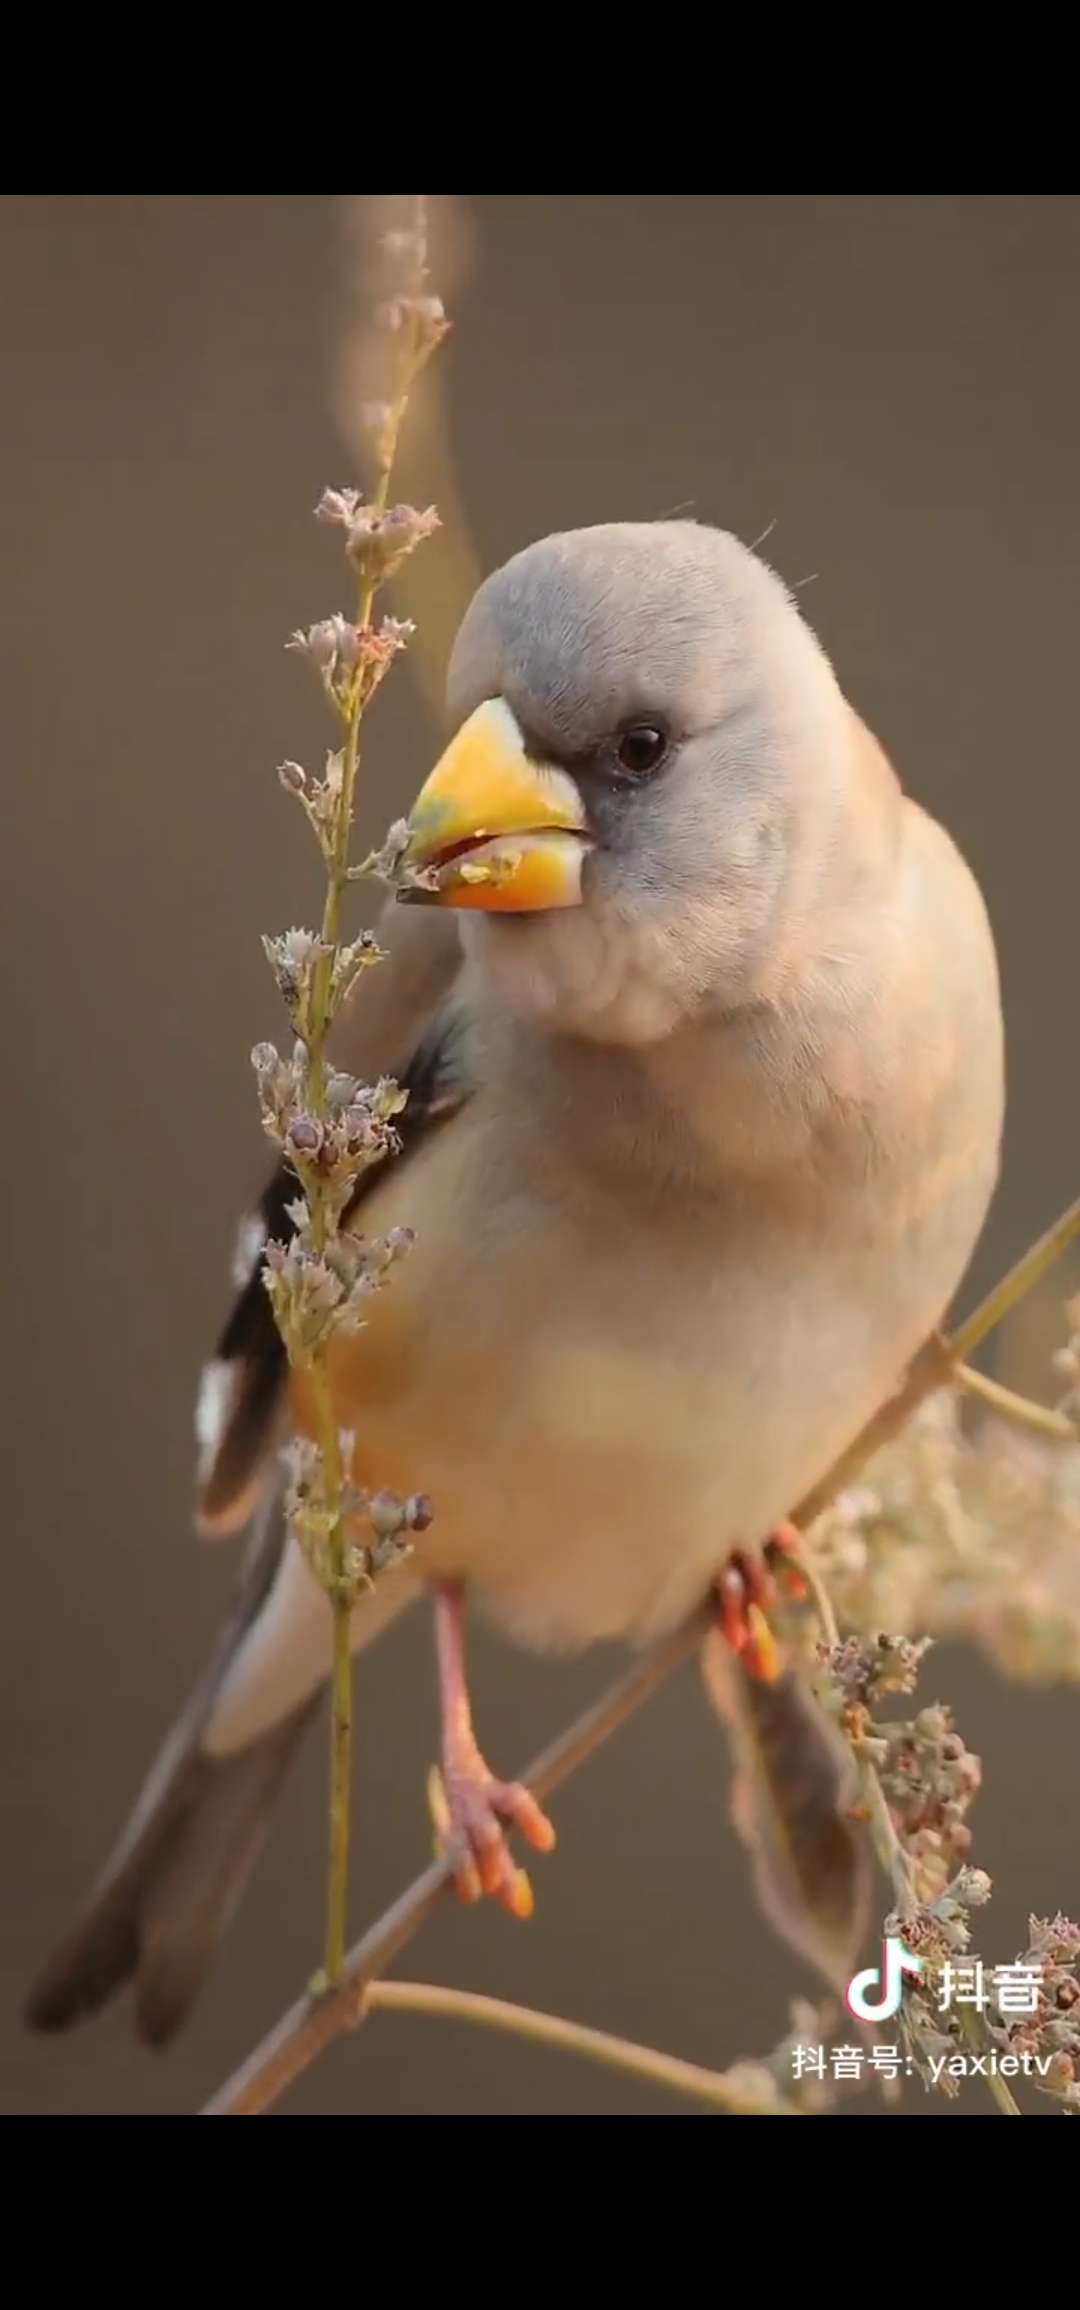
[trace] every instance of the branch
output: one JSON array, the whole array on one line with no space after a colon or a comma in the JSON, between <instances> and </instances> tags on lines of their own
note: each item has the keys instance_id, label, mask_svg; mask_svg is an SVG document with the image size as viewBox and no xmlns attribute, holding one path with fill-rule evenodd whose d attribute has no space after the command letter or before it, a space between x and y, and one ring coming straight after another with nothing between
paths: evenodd
<instances>
[{"instance_id":1,"label":"branch","mask_svg":"<svg viewBox=\"0 0 1080 2310\"><path fill-rule=\"evenodd\" d=\"M458 2018L510 2032L553 2048L582 2055L675 2092L683 2092L729 2114L806 2114L791 2103L783 2103L775 2093L755 2090L750 2064L722 2073L599 2030L488 1995L434 1984L395 1981L371 1983L365 1995L365 2011L382 2009Z\"/></svg>"},{"instance_id":2,"label":"branch","mask_svg":"<svg viewBox=\"0 0 1080 2310\"><path fill-rule=\"evenodd\" d=\"M449 1864L438 1862L420 1876L351 1950L340 1986L300 2000L199 2114L263 2115L338 2036L363 2020L369 1986L388 1966L452 1888ZM905 1383L878 1411L824 1479L794 1508L793 1521L805 1531L878 1449L893 1439L925 1398L952 1381L956 1371L1080 1234L1080 1202L1078 1198L1017 1262L951 1338L935 1333L916 1356ZM706 1599L680 1627L646 1653L519 1776L541 1802L573 1774L696 1648L715 1620L711 1601Z\"/></svg>"}]
</instances>

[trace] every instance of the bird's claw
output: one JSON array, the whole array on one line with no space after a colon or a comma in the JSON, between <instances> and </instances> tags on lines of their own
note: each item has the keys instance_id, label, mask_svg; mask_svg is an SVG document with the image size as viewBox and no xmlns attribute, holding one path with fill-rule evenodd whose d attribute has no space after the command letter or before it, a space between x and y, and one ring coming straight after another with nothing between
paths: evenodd
<instances>
[{"instance_id":1,"label":"bird's claw","mask_svg":"<svg viewBox=\"0 0 1080 2310\"><path fill-rule=\"evenodd\" d=\"M451 1861L458 1898L472 1904L487 1894L514 1916L522 1920L533 1914L534 1898L529 1876L513 1860L505 1831L515 1827L535 1852L550 1852L556 1842L554 1827L530 1792L522 1784L497 1781L479 1758L457 1767L433 1768L428 1781L428 1800L435 1831L436 1856Z\"/></svg>"},{"instance_id":2,"label":"bird's claw","mask_svg":"<svg viewBox=\"0 0 1080 2310\"><path fill-rule=\"evenodd\" d=\"M717 1583L718 1614L720 1629L750 1675L761 1682L775 1683L783 1670L780 1655L766 1615L776 1601L781 1583L791 1597L805 1597L808 1589L797 1564L802 1542L795 1527L785 1523L776 1528L760 1557L745 1551L734 1551Z\"/></svg>"}]
</instances>

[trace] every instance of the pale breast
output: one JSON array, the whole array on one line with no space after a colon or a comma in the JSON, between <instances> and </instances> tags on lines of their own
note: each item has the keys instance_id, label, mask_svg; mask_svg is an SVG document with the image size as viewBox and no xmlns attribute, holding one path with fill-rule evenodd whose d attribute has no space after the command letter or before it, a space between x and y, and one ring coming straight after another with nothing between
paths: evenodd
<instances>
[{"instance_id":1,"label":"pale breast","mask_svg":"<svg viewBox=\"0 0 1080 2310\"><path fill-rule=\"evenodd\" d=\"M752 1212L703 1234L635 1225L588 1231L566 1211L530 1203L528 1227L509 1194L474 1196L462 1157L410 1161L370 1209L380 1229L407 1215L418 1230L416 1249L372 1307L370 1323L339 1356L334 1381L341 1420L356 1432L355 1481L431 1495L436 1518L417 1548L420 1567L434 1577L460 1576L506 1632L537 1649L573 1650L603 1639L642 1640L676 1621L699 1598L733 1546L759 1544L891 1389L938 1311L909 1289L907 1248L890 1247L877 1274L806 1237L756 1239Z\"/></svg>"}]
</instances>

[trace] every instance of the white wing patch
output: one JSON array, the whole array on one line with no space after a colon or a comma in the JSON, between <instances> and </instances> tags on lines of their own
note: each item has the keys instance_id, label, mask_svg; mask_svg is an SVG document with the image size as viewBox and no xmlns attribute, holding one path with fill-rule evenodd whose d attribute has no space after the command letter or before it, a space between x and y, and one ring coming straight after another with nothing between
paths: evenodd
<instances>
[{"instance_id":1,"label":"white wing patch","mask_svg":"<svg viewBox=\"0 0 1080 2310\"><path fill-rule=\"evenodd\" d=\"M201 1484L209 1474L221 1442L231 1406L235 1376L234 1367L228 1362L216 1360L203 1367L196 1397L194 1424L199 1456L197 1478Z\"/></svg>"},{"instance_id":2,"label":"white wing patch","mask_svg":"<svg viewBox=\"0 0 1080 2310\"><path fill-rule=\"evenodd\" d=\"M240 1224L234 1249L231 1270L231 1278L235 1288L240 1291L251 1281L267 1242L267 1230L261 1217L255 1213L246 1217Z\"/></svg>"}]
</instances>

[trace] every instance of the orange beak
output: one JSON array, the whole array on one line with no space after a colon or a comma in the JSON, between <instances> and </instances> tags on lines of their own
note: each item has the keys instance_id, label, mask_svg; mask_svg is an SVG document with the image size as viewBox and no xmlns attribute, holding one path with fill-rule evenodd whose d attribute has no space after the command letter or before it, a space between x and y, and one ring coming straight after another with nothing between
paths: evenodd
<instances>
[{"instance_id":1,"label":"orange beak","mask_svg":"<svg viewBox=\"0 0 1080 2310\"><path fill-rule=\"evenodd\" d=\"M582 903L582 867L590 845L583 806L575 784L564 772L529 760L515 717L501 698L482 703L457 733L424 786L408 819L409 840L403 863L404 881L397 894L403 902L516 913L560 910Z\"/></svg>"}]
</instances>

